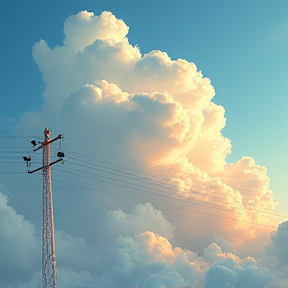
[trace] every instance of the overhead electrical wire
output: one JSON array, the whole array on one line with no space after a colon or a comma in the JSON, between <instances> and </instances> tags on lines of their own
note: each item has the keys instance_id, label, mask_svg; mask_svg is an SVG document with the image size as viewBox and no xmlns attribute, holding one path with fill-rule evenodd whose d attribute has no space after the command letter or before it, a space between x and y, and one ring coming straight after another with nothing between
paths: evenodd
<instances>
[{"instance_id":1,"label":"overhead electrical wire","mask_svg":"<svg viewBox=\"0 0 288 288\"><path fill-rule=\"evenodd\" d=\"M195 195L199 196L196 200L200 201L202 197L202 200L209 199L210 203L209 202L205 202L206 206L208 206L212 208L219 207L219 205L224 204L229 205L233 205L233 203L225 201L215 200L210 197L217 198L219 197L213 197L213 195L203 193L191 190L183 191L180 190L181 192L188 193L185 195L189 196L188 195L189 192L190 198ZM142 185L137 184L129 183L129 185L135 185L133 186L137 188L135 189L144 188L149 189L155 191L160 192L160 194L166 195L168 194L175 197L180 198L182 198L187 202L189 198L187 197L183 197L183 195L176 194L179 190L179 187L170 184L167 191L167 186L163 186L162 189L166 188L165 193L162 192L164 191L160 189L156 189L153 187L146 187ZM136 180L144 183L149 185L150 184L155 184L159 185L160 182L147 182L145 178L144 179L132 178L127 176L123 176L124 178L128 178L130 180ZM89 174L90 175L95 175L92 173L88 173L90 172L77 170L74 169L73 171L85 173L85 175ZM106 171L99 169L93 169L102 172L110 174L115 175L115 173L111 173L111 171ZM101 178L103 182L103 178L110 180L114 180L115 182L115 179L107 177L102 175ZM280 213L276 212L272 215L277 216L284 216ZM260 212L265 212L266 215L268 213L267 212L263 210L258 209L257 212L262 213ZM74 173L75 176L86 177L79 174L78 175ZM225 210L230 211L227 209L223 209L221 206L220 210ZM85 167L87 166L79 164L80 166ZM72 162L74 164L78 166L78 164ZM95 179L96 181L100 181L99 179ZM71 163L69 160L68 163ZM88 168L92 169L90 168L92 167L87 167ZM122 176L120 175L118 174L118 176ZM173 188L173 190L170 189ZM167 193L170 192L172 193ZM217 206L214 205L216 204Z\"/></svg>"},{"instance_id":2,"label":"overhead electrical wire","mask_svg":"<svg viewBox=\"0 0 288 288\"><path fill-rule=\"evenodd\" d=\"M134 175L139 174L139 180L144 179L154 178L155 179L161 179L157 183L163 184L162 180L167 181L171 181L171 178L165 178L154 175L150 173L137 171L134 169L129 168L98 159L90 156L86 156L82 154L79 154L76 152L67 151L69 152L69 157L71 157L84 163L97 167L99 166L104 167L104 166L99 164L95 164L95 162L110 166L120 168L118 169L111 169L121 173L124 171L132 171L131 175ZM172 183L166 183L164 184L168 187L178 188L176 189L179 190L179 187L171 184ZM222 198L226 198L224 197L219 194L217 195L213 195L213 197ZM203 193L193 191L194 193L203 195ZM252 194L256 194L256 192L252 190L248 190L255 193ZM195 178L202 179L201 177L197 176ZM85 159L89 159L89 161L85 160L83 160L83 156ZM191 192L190 190L186 190L186 192ZM80 164L76 163L74 164L78 165ZM155 180L154 183L156 183L156 182Z\"/></svg>"},{"instance_id":3,"label":"overhead electrical wire","mask_svg":"<svg viewBox=\"0 0 288 288\"><path fill-rule=\"evenodd\" d=\"M198 192L196 191L187 190L181 192L189 193L190 195L195 194L193 195L198 194L198 195L206 198L209 197L213 197L213 199L210 198L211 201L212 199L215 203L216 202L215 198L225 199L225 197L221 197L221 196ZM81 160L81 161L85 163L89 163L91 165L98 167L96 170L92 167L77 163L69 162L76 165L79 167L80 166L90 169L93 169L101 172L108 173L108 172L100 169L99 170L99 165L101 168L101 165ZM165 187L161 187L167 189L167 187L169 188L173 188L178 191L179 191L179 187L177 186L165 183ZM285 215L286 218L287 214L275 211L273 214L275 216L281 216ZM138 180L147 183L147 178L143 177L145 178L140 179L136 178L136 179L131 178L131 180ZM219 203L231 205L232 203L226 201L222 201L218 200L217 202ZM156 181L158 182L151 182L151 183L159 185L163 184L163 182ZM114 165L120 167L121 167L122 171L119 172L124 173L123 168L125 171L125 167L118 165ZM257 209L259 210L256 211L260 213L262 212L266 214L267 214L267 211ZM93 158L90 160L94 160L98 161L98 159ZM110 170L109 171L109 174L113 174ZM103 163L103 162L107 163L109 162L101 161L99 161ZM126 178L130 178L131 177L123 176ZM109 165L113 165L112 163L109 163ZM138 174L140 173L141 175L141 172L137 172ZM148 173L144 173L146 176L147 174ZM148 174L149 176L152 174ZM83 156L82 154L81 157ZM116 169L111 169L114 170ZM118 171L120 170L115 170Z\"/></svg>"},{"instance_id":4,"label":"overhead electrical wire","mask_svg":"<svg viewBox=\"0 0 288 288\"><path fill-rule=\"evenodd\" d=\"M132 189L144 193L150 194L154 196L165 198L174 201L183 201L188 204L203 206L210 209L222 210L231 214L231 210L220 206L223 204L237 207L233 203L217 200L226 198L224 196L188 190L181 190L178 186L171 184L171 179L166 179L150 173L135 170L134 168L128 167L102 160L86 155L80 154L74 151L69 151L69 156L66 162L75 168L65 166L65 171L57 168L52 169L60 172L87 179L130 190ZM195 175L157 164L141 159L112 151L69 138L64 138L66 139L85 146L130 159L134 161L139 161L143 163L154 165L160 168L195 177ZM244 208L250 211L261 214L268 221L268 217L281 218L288 217L286 213L274 211L269 213L263 210L246 207ZM1 156L1 148L6 150L8 146L0 147L0 159L16 159L19 157L13 155L23 153L24 151L7 151L11 156ZM195 197L188 200L177 192L185 193ZM26 172L0 172L0 174L21 174ZM244 190L254 192L253 190L243 189L229 186L239 191ZM22 137L16 138L11 136L9 139L26 139L31 137ZM12 149L26 149L22 145ZM60 148L58 147L52 147L51 152ZM75 160L81 160L82 164L72 161ZM0 140L7 139L0 135ZM33 164L42 163L33 161ZM84 187L80 187L89 190L90 188ZM42 156L38 153L34 156ZM162 204L156 203L159 205L166 206ZM257 223L263 227L263 224ZM216 216L221 218L221 215ZM240 219L233 219L238 221ZM13 164L17 164L15 161ZM129 198L127 195L125 198Z\"/></svg>"},{"instance_id":5,"label":"overhead electrical wire","mask_svg":"<svg viewBox=\"0 0 288 288\"><path fill-rule=\"evenodd\" d=\"M211 197L213 197L213 199L209 198L210 204L209 202L209 207L213 208L217 207L219 209L224 209L221 207L219 207L219 203L222 202L222 204L227 204L233 207L233 203L231 203L220 201L216 201L215 198L221 198L219 195L212 195L207 193L203 193L194 191L191 194L191 191L185 191L190 193L190 195L193 194L199 194L203 198ZM111 151L107 149L103 149L77 140L69 139L71 138L66 138L88 146L91 147L115 154L120 155L124 157L138 160L142 162L148 162L137 158ZM280 212L275 211L268 213L266 211L258 209L256 210L254 207L254 212L260 213L261 215L279 217L287 217L287 214ZM89 163L89 165L95 165L94 163L86 161L83 160L83 156L91 160L91 156L80 155L79 153L78 157L81 157L81 161L84 162ZM123 166L112 164L114 163L109 163L106 161L102 161L98 159L96 159L96 161L100 161L113 166L117 166L122 169L124 169L123 168ZM146 179L146 183L147 181L147 176L149 177L153 176L153 175L145 173L145 177L143 178L138 179L136 180L142 181ZM168 168L167 167L156 164L149 162L147 163L155 165L166 169ZM74 176L87 177L87 171L85 172L81 172L86 174L86 176L80 175L76 175L74 170ZM168 186L175 188L179 190L179 187L173 186L175 185L168 184ZM122 185L125 184L127 189L127 185L131 186L133 184L129 183L122 183ZM152 184L157 185L159 185L159 180L156 184L153 180ZM103 170L99 169L95 169L93 170L98 170L98 172L103 172ZM111 178L107 180L114 181L114 182L117 180ZM90 167L83 165L86 168L93 169L93 167ZM183 173L181 172L183 171L177 171L179 170L172 169L172 170ZM111 184L111 182L109 183L106 179L106 184ZM146 189L150 189L151 191L151 187L145 187ZM79 163L73 163L78 166L79 166ZM149 185L151 184L151 180L149 180ZM136 185L139 187L136 187L138 190L140 185ZM104 182L103 179L103 175L101 181ZM253 210L253 208L251 209L250 207L249 211ZM73 153L77 155L76 151ZM163 182L161 182L161 185L163 185ZM165 186L167 186L167 183L165 183ZM127 167L124 168L125 169L127 170ZM131 172L132 170L128 168ZM144 172L140 172L140 174L143 173ZM97 181L100 181L99 178ZM109 172L111 175L111 171ZM187 174L189 173L185 173L183 174ZM171 170L169 167L168 169ZM134 169L133 172L135 173ZM124 176L126 179L127 177ZM167 189L167 187L164 188ZM248 209L247 206L246 209ZM137 179L132 179L135 180ZM110 169L111 170L111 166ZM135 183L134 186L135 187Z\"/></svg>"},{"instance_id":6,"label":"overhead electrical wire","mask_svg":"<svg viewBox=\"0 0 288 288\"><path fill-rule=\"evenodd\" d=\"M74 176L78 176L84 178L92 180L96 180L96 181L108 184L113 185L118 187L123 187L123 183L120 186L119 183L115 184L108 181L104 181L102 176L97 176L98 178L99 179L92 178L89 176L88 178L87 174L91 174L92 173L87 173L87 171L82 171L73 169L71 169L75 171L71 172L68 171L64 172L69 174L69 173ZM258 208L258 211L255 210L254 212L256 212L262 215L263 216L269 217L273 216L278 218L279 220L279 217L287 217L287 214L281 213L282 212L277 212L272 215L272 213L267 213L267 211L264 212L263 209L261 212ZM210 208L218 208L218 210L223 210L223 208L218 206L213 206L214 202L212 203L205 203L204 205ZM137 189L137 191L142 192L144 191L139 190L139 184L138 187L135 187L135 184L131 183L125 183L124 181L124 184L126 184L130 185L129 189L133 189L133 190ZM110 179L110 181L115 181L117 182L117 179ZM150 189L151 191L151 187L145 187L143 188ZM134 188L131 188L131 184L133 186L134 184ZM162 196L158 194L157 196L161 197ZM126 188L127 190L127 185L123 188ZM185 199L186 204L187 203L187 199ZM174 198L170 200L175 200ZM230 210L226 212L231 212ZM83 175L84 172L86 174L84 175ZM79 172L77 173L79 174L75 173L75 172ZM78 173L82 173L82 174L80 174ZM93 174L92 174L93 176L95 175ZM150 194L152 193L150 192L149 192ZM230 203L229 203L230 205L232 204Z\"/></svg>"},{"instance_id":7,"label":"overhead electrical wire","mask_svg":"<svg viewBox=\"0 0 288 288\"><path fill-rule=\"evenodd\" d=\"M87 176L87 172L82 171L78 171L74 169L66 169L65 167L65 171L60 171L64 173L83 178L88 179L107 184L118 187L152 195L155 196L164 198L175 201L182 201L185 203L202 206L207 208L225 211L226 212L231 213L231 210L219 206L219 203L210 200L210 202L195 202L196 200L201 201L201 199L186 198L171 194L168 194L160 190L156 191L153 188L126 182L120 181L116 179L100 176L95 177ZM278 218L276 219L283 218L287 218L287 214L279 213L268 213L262 210L262 211L254 209L254 212L256 212L266 219L266 220L272 217ZM59 171L56 167L54 170ZM89 174L94 176L94 174L88 173ZM78 173L85 173L85 175ZM104 177L107 180L103 180ZM232 206L232 203L228 203ZM110 181L115 181L113 182Z\"/></svg>"},{"instance_id":8,"label":"overhead electrical wire","mask_svg":"<svg viewBox=\"0 0 288 288\"><path fill-rule=\"evenodd\" d=\"M15 171L8 171L2 172L1 170L0 175L9 175L14 174L12 175L17 174L26 174L26 172L20 171L19 172Z\"/></svg>"},{"instance_id":9,"label":"overhead electrical wire","mask_svg":"<svg viewBox=\"0 0 288 288\"><path fill-rule=\"evenodd\" d=\"M107 178L113 181L113 180L118 184L101 179L104 177L97 179L74 173L65 171L57 170L71 175L93 180L107 184L128 189L131 190L135 190L135 185L137 190L137 191L159 197L164 198L175 201L183 201L183 202L206 207L213 209L221 210L225 211L230 212L229 210L218 206L217 207L212 205L208 203L207 204L199 202L197 202L182 198L173 198L166 194L161 192L160 190L156 191L156 194L152 192L156 190L148 187L133 184L132 187L129 187L129 183L119 181L115 180L117 179ZM143 188L146 189L150 189L148 190L143 190ZM122 184L127 184L126 186Z\"/></svg>"},{"instance_id":10,"label":"overhead electrical wire","mask_svg":"<svg viewBox=\"0 0 288 288\"><path fill-rule=\"evenodd\" d=\"M155 163L145 160L135 157L127 155L113 151L100 147L93 145L74 139L65 137L65 139L69 140L76 143L95 149L103 151L123 157L138 161L149 164L157 166L161 168L167 169L170 170L183 174L195 177L193 174L175 169L170 167L165 166ZM38 138L34 136L0 136L0 138L8 140L15 139L23 140L24 139ZM244 191L255 193L255 191L248 189L237 187L232 186L228 185L232 188L239 190ZM281 202L283 201L278 200Z\"/></svg>"},{"instance_id":11,"label":"overhead electrical wire","mask_svg":"<svg viewBox=\"0 0 288 288\"><path fill-rule=\"evenodd\" d=\"M151 204L157 205L170 208L176 209L178 210L190 212L214 217L219 218L230 220L243 223L243 220L235 218L223 216L215 214L207 213L209 212L198 211L181 207L171 205L160 203L154 201L150 201ZM139 198L124 195L120 195L118 194L100 190L98 189L91 188L73 184L62 181L56 180L52 180L52 182L58 183L70 186L87 190L108 195L116 196L121 198L125 198L139 201ZM258 223L249 222L249 224L252 224L252 226L259 226L269 228L273 228L276 226L272 226Z\"/></svg>"},{"instance_id":12,"label":"overhead electrical wire","mask_svg":"<svg viewBox=\"0 0 288 288\"><path fill-rule=\"evenodd\" d=\"M133 160L144 163L159 167L160 168L161 168L173 171L181 174L195 177L196 176L190 173L178 170L174 168L165 166L160 164L154 163L146 160L131 156L127 155L107 149L90 144L74 139L65 137L65 139L69 140L71 141L82 145L88 147L98 150L106 152L112 154L116 155ZM247 189L233 186L227 185L228 186L237 190L245 191L250 192L256 192L253 190Z\"/></svg>"}]
</instances>

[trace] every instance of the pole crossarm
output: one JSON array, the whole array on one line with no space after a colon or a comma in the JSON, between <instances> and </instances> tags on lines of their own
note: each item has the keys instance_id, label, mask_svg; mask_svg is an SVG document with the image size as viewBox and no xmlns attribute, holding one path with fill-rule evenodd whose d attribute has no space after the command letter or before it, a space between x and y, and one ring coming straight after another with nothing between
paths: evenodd
<instances>
[{"instance_id":1,"label":"pole crossarm","mask_svg":"<svg viewBox=\"0 0 288 288\"><path fill-rule=\"evenodd\" d=\"M53 139L45 141L46 142L42 142L40 146L33 150L34 152L38 150L43 148L44 146L48 145L53 142L55 141L63 138L63 135L59 134L58 136Z\"/></svg>"},{"instance_id":2,"label":"pole crossarm","mask_svg":"<svg viewBox=\"0 0 288 288\"><path fill-rule=\"evenodd\" d=\"M45 166L40 167L32 171L28 171L29 174L31 174L38 171L53 165L54 164L59 163L57 162L63 161L63 159L59 159L57 160L52 162Z\"/></svg>"}]
</instances>

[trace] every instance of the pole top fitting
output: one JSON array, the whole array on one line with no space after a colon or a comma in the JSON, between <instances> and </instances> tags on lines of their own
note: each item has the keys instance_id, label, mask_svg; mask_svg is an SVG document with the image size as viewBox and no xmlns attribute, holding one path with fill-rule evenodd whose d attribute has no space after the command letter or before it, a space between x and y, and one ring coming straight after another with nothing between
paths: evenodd
<instances>
[{"instance_id":1,"label":"pole top fitting","mask_svg":"<svg viewBox=\"0 0 288 288\"><path fill-rule=\"evenodd\" d=\"M49 128L45 128L44 132L45 140L48 140L50 137L50 129Z\"/></svg>"}]
</instances>

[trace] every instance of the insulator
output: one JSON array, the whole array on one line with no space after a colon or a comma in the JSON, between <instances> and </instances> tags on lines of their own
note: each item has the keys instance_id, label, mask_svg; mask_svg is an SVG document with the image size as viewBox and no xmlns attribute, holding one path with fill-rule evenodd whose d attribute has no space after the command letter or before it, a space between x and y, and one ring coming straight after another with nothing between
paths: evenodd
<instances>
[{"instance_id":1,"label":"insulator","mask_svg":"<svg viewBox=\"0 0 288 288\"><path fill-rule=\"evenodd\" d=\"M57 154L57 157L61 158L65 157L65 156L64 152L60 152L60 150Z\"/></svg>"}]
</instances>

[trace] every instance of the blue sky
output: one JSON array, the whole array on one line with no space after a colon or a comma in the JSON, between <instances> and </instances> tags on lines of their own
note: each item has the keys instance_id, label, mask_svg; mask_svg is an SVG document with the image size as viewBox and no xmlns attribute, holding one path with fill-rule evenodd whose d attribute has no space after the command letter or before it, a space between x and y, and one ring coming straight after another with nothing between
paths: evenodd
<instances>
[{"instance_id":1,"label":"blue sky","mask_svg":"<svg viewBox=\"0 0 288 288\"><path fill-rule=\"evenodd\" d=\"M131 28L128 35L131 45L139 45L142 54L155 49L167 52L172 59L182 58L195 63L205 76L211 80L216 92L214 102L223 106L226 111L227 124L223 131L224 135L231 139L233 145L232 154L228 157L228 161L236 161L242 156L253 156L257 163L268 167L268 174L271 179L271 186L279 199L286 201L287 174L288 119L287 113L288 105L288 52L288 21L287 17L288 7L287 1L223 1L145 1L99 1L8 1L3 0L0 4L1 50L0 58L1 66L0 102L1 128L3 134L9 133L4 127L15 127L21 116L28 110L39 110L43 101L41 95L45 87L38 69L31 54L33 44L41 39L45 39L51 47L61 44L63 37L63 21L70 15L86 9L96 14L106 10L111 12L126 23Z\"/></svg>"}]
</instances>

